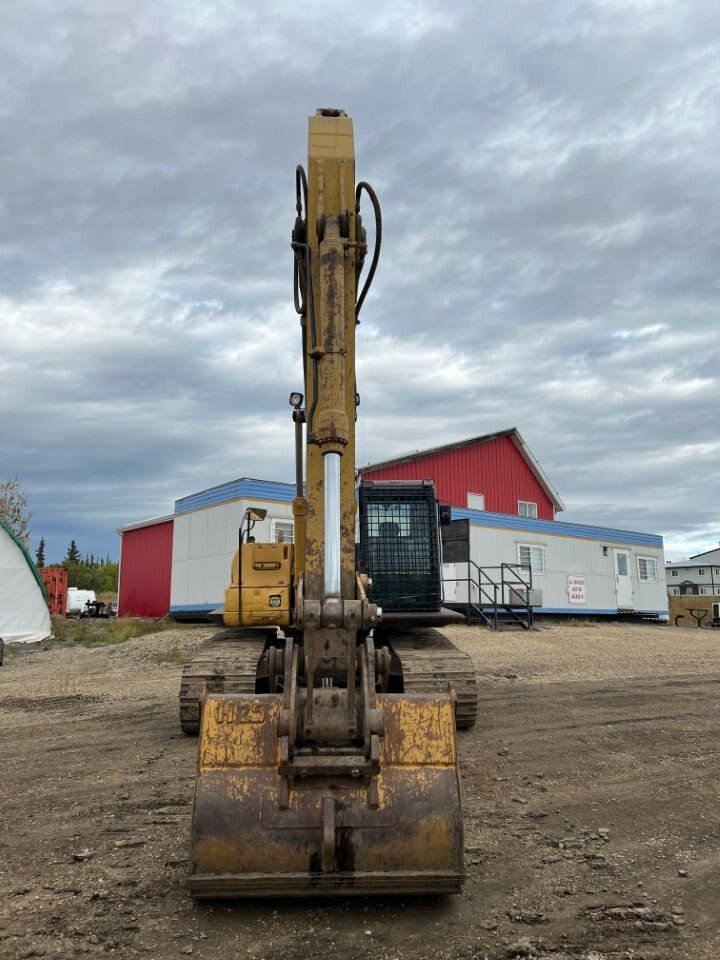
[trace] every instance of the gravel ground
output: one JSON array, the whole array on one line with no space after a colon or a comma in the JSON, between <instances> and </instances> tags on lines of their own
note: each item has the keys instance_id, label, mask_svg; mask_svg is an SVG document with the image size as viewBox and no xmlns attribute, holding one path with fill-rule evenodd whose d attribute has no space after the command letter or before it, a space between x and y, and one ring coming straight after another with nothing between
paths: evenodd
<instances>
[{"instance_id":1,"label":"gravel ground","mask_svg":"<svg viewBox=\"0 0 720 960\"><path fill-rule=\"evenodd\" d=\"M650 626L549 624L531 634L460 627L447 630L452 640L472 655L479 675L480 718L476 728L459 736L465 807L467 885L459 897L310 901L287 898L268 902L194 905L185 890L190 808L197 744L179 733L176 702L182 661L215 631L210 627L167 631L114 646L59 645L24 655L11 653L0 673L0 884L0 958L96 956L273 960L324 957L383 960L533 956L589 960L717 957L720 953L719 911L718 658L720 636L713 632Z\"/></svg>"}]
</instances>

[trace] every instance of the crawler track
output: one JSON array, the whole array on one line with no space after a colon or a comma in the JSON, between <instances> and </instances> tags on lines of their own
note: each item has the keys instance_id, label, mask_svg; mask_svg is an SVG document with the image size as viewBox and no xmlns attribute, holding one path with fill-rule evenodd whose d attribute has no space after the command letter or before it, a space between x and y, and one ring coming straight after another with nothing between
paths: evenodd
<instances>
[{"instance_id":1,"label":"crawler track","mask_svg":"<svg viewBox=\"0 0 720 960\"><path fill-rule=\"evenodd\" d=\"M428 628L381 638L380 643L389 643L402 661L404 690L408 693L427 693L446 692L449 683L454 687L456 695L456 725L458 729L469 729L475 725L477 714L477 697L475 668L469 655L459 650L439 630Z\"/></svg>"},{"instance_id":2,"label":"crawler track","mask_svg":"<svg viewBox=\"0 0 720 960\"><path fill-rule=\"evenodd\" d=\"M404 691L408 693L445 693L450 683L456 692L456 724L458 729L469 729L475 725L477 713L476 671L469 655L459 650L437 629L425 628L384 636L380 642L390 644L402 662ZM188 734L197 734L199 730L199 700L204 684L209 692L222 693L251 694L256 692L257 666L265 645L264 639L241 638L237 631L230 630L213 637L183 669L180 693L180 718L182 731Z\"/></svg>"},{"instance_id":3,"label":"crawler track","mask_svg":"<svg viewBox=\"0 0 720 960\"><path fill-rule=\"evenodd\" d=\"M199 731L200 712L199 701L203 686L207 685L208 692L242 694L254 694L256 690L256 679L257 665L265 645L264 639L241 638L235 630L215 636L183 669L180 693L180 722L183 733L196 735Z\"/></svg>"}]
</instances>

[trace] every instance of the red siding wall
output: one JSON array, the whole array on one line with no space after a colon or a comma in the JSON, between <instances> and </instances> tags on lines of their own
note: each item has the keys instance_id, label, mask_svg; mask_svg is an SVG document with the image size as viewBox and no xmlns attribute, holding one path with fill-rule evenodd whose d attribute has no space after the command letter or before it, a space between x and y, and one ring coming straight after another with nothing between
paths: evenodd
<instances>
[{"instance_id":1,"label":"red siding wall","mask_svg":"<svg viewBox=\"0 0 720 960\"><path fill-rule=\"evenodd\" d=\"M484 494L486 511L517 515L519 499L537 503L538 519L554 520L552 502L530 467L510 437L502 437L497 439L438 453L405 463L362 473L364 479L373 480L394 479L401 480L434 479L438 499L459 507L467 508L467 492Z\"/></svg>"},{"instance_id":2,"label":"red siding wall","mask_svg":"<svg viewBox=\"0 0 720 960\"><path fill-rule=\"evenodd\" d=\"M127 531L122 536L118 609L118 616L160 617L168 612L170 603L173 530L173 520Z\"/></svg>"}]
</instances>

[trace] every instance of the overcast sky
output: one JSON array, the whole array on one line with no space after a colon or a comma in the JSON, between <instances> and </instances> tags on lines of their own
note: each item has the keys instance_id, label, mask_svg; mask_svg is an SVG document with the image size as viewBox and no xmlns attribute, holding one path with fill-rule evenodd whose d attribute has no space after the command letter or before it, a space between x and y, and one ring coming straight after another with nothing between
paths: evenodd
<instances>
[{"instance_id":1,"label":"overcast sky","mask_svg":"<svg viewBox=\"0 0 720 960\"><path fill-rule=\"evenodd\" d=\"M307 116L318 106L341 106L354 118L358 177L373 182L383 204L384 238L380 267L359 328L359 463L516 425L566 502L565 519L664 534L669 558L709 549L720 539L720 179L720 22L716 0L390 2L307 4L234 0L25 0L0 12L0 413L3 427L0 479L18 474L34 508L33 547L44 534L50 562L61 557L71 536L84 551L118 553L117 525L172 512L174 498L242 476L292 480L292 436L287 395L301 385L298 324L292 305L290 231L294 217L294 165L305 161Z\"/></svg>"}]
</instances>

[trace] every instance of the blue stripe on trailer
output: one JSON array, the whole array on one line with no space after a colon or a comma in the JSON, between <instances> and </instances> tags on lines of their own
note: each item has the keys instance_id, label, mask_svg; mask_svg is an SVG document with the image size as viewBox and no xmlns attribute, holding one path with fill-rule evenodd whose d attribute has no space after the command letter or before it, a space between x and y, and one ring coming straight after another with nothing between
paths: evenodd
<instances>
[{"instance_id":1,"label":"blue stripe on trailer","mask_svg":"<svg viewBox=\"0 0 720 960\"><path fill-rule=\"evenodd\" d=\"M197 509L242 499L271 500L282 502L292 502L295 495L295 488L293 484L282 483L245 478L216 486L192 495L178 499L175 503L175 515L180 515Z\"/></svg>"},{"instance_id":2,"label":"blue stripe on trailer","mask_svg":"<svg viewBox=\"0 0 720 960\"><path fill-rule=\"evenodd\" d=\"M224 606L224 602L220 601L212 604L196 604L198 603L170 605L169 613L178 612L209 612Z\"/></svg>"},{"instance_id":3,"label":"blue stripe on trailer","mask_svg":"<svg viewBox=\"0 0 720 960\"><path fill-rule=\"evenodd\" d=\"M452 519L468 519L472 525L520 530L526 532L563 536L625 544L634 544L658 548L663 548L663 540L662 536L610 528L592 526L558 521L538 520L515 516L463 508L452 507Z\"/></svg>"}]
</instances>

